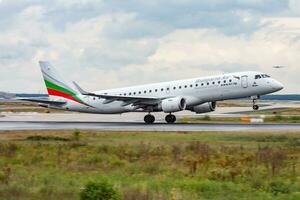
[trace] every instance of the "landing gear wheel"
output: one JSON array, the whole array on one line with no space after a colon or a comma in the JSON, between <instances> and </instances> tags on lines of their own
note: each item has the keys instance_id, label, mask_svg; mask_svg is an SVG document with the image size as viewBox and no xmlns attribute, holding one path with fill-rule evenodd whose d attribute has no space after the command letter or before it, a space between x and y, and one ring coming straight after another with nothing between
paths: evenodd
<instances>
[{"instance_id":1,"label":"landing gear wheel","mask_svg":"<svg viewBox=\"0 0 300 200\"><path fill-rule=\"evenodd\" d=\"M153 115L149 114L145 116L144 119L145 123L148 124L153 124L155 121L155 117Z\"/></svg>"},{"instance_id":2,"label":"landing gear wheel","mask_svg":"<svg viewBox=\"0 0 300 200\"><path fill-rule=\"evenodd\" d=\"M259 106L257 105L256 104L256 100L258 99L254 98L253 101L253 110L259 110Z\"/></svg>"},{"instance_id":3,"label":"landing gear wheel","mask_svg":"<svg viewBox=\"0 0 300 200\"><path fill-rule=\"evenodd\" d=\"M165 119L167 123L171 124L175 123L176 119L176 116L171 114L170 114L166 116Z\"/></svg>"},{"instance_id":4,"label":"landing gear wheel","mask_svg":"<svg viewBox=\"0 0 300 200\"><path fill-rule=\"evenodd\" d=\"M253 105L253 110L259 110L259 106L257 105Z\"/></svg>"}]
</instances>

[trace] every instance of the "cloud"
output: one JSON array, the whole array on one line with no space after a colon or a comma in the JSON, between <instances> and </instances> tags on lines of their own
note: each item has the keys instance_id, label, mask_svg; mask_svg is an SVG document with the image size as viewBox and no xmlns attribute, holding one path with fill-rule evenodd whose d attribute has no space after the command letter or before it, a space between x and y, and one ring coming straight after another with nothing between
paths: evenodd
<instances>
[{"instance_id":1,"label":"cloud","mask_svg":"<svg viewBox=\"0 0 300 200\"><path fill-rule=\"evenodd\" d=\"M3 4L0 8L2 19L1 21L8 21L24 9L28 7L39 5L45 7L44 21L51 24L58 30L63 31L68 24L97 17L103 15L109 15L112 13L126 13L132 17L121 20L116 20L112 23L107 25L108 36L128 38L161 36L179 28L215 28L227 34L233 34L250 33L258 29L257 23L261 15L270 15L279 13L289 8L289 0L283 0L278 1L274 0L203 0L199 1L193 0L170 0L166 1L156 0L149 1L131 0L124 1L120 0L113 0L109 1L99 0L56 0L48 1L29 0L25 1L13 0L4 0Z\"/></svg>"},{"instance_id":2,"label":"cloud","mask_svg":"<svg viewBox=\"0 0 300 200\"><path fill-rule=\"evenodd\" d=\"M289 2L289 6L291 14L295 16L299 16L300 14L300 1L296 0L290 0Z\"/></svg>"},{"instance_id":3,"label":"cloud","mask_svg":"<svg viewBox=\"0 0 300 200\"><path fill-rule=\"evenodd\" d=\"M295 36L285 32L273 31L273 26L268 26L249 37L238 37L228 36L214 30L206 29L199 29L179 30L167 35L160 39L158 48L154 55L150 56L145 64L141 65L128 65L120 70L120 74L136 83L144 83L156 81L189 78L196 76L203 76L207 75L220 74L224 72L247 71L254 70L268 73L277 79L282 81L289 86L286 91L297 92L300 81L295 77L299 68L296 64L300 62L299 53L300 55L300 40L296 41ZM287 71L283 75L281 71L275 71L272 67L276 65L281 65L288 66ZM293 76L293 84L290 83Z\"/></svg>"},{"instance_id":4,"label":"cloud","mask_svg":"<svg viewBox=\"0 0 300 200\"><path fill-rule=\"evenodd\" d=\"M2 0L0 4L0 90L35 92L45 90L37 64L37 60L49 60L57 66L64 76L70 79L79 81L85 87L92 90L119 87L138 84L199 76L227 72L249 70L257 70L269 72L276 78L284 81L287 86L286 92L298 92L297 84L300 84L296 75L300 73L297 67L299 60L300 21L298 15L300 7L297 0L196 0L156 0L150 1L130 0L126 1L116 0L47 0L43 1L35 0L22 1L18 0ZM282 74L273 70L272 65L288 65L287 73ZM290 77L294 77L294 81L290 81Z\"/></svg>"}]
</instances>

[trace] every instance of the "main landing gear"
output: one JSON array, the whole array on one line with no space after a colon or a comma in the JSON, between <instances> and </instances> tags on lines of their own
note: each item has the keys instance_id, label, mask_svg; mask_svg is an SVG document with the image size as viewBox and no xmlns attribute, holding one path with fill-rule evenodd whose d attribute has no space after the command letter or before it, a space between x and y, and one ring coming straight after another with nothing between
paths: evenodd
<instances>
[{"instance_id":1,"label":"main landing gear","mask_svg":"<svg viewBox=\"0 0 300 200\"><path fill-rule=\"evenodd\" d=\"M153 124L155 121L155 117L149 113L149 114L144 117L144 120L146 124Z\"/></svg>"},{"instance_id":2,"label":"main landing gear","mask_svg":"<svg viewBox=\"0 0 300 200\"><path fill-rule=\"evenodd\" d=\"M170 114L166 116L165 119L168 124L172 124L175 123L176 119L176 116L171 114Z\"/></svg>"},{"instance_id":3,"label":"main landing gear","mask_svg":"<svg viewBox=\"0 0 300 200\"><path fill-rule=\"evenodd\" d=\"M144 117L144 120L146 124L153 124L155 121L155 117L149 113L149 114ZM171 114L170 114L166 116L165 119L168 124L172 124L176 122L176 116Z\"/></svg>"}]
</instances>

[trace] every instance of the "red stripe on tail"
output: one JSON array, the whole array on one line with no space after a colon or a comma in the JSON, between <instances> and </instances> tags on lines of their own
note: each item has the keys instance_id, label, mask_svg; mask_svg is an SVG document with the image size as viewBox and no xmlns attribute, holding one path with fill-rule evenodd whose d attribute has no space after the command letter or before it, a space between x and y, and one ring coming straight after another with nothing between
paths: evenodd
<instances>
[{"instance_id":1,"label":"red stripe on tail","mask_svg":"<svg viewBox=\"0 0 300 200\"><path fill-rule=\"evenodd\" d=\"M47 88L48 92L49 95L61 97L74 101L78 103L82 103L80 102L72 96L63 92L59 91L49 88Z\"/></svg>"}]
</instances>

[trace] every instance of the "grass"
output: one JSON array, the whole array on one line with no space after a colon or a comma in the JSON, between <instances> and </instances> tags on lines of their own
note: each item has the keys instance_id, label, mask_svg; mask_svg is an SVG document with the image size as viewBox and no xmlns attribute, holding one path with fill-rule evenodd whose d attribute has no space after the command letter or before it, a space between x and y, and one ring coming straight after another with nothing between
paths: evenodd
<instances>
[{"instance_id":1,"label":"grass","mask_svg":"<svg viewBox=\"0 0 300 200\"><path fill-rule=\"evenodd\" d=\"M178 120L179 121L185 123L190 123L209 122L226 122L230 123L235 122L242 122L241 118L235 117L213 117L206 116L202 117L194 117L196 118L185 117ZM267 116L264 120L265 123L300 123L300 116L295 116L287 117L279 115L275 116Z\"/></svg>"},{"instance_id":2,"label":"grass","mask_svg":"<svg viewBox=\"0 0 300 200\"><path fill-rule=\"evenodd\" d=\"M274 122L279 123L300 123L300 116L284 117L283 117L279 115L278 115L274 117L269 117L265 119L265 122L270 122L270 123Z\"/></svg>"},{"instance_id":3,"label":"grass","mask_svg":"<svg viewBox=\"0 0 300 200\"><path fill-rule=\"evenodd\" d=\"M260 111L252 112L252 114L265 115L300 115L300 108L290 108L288 109L282 109L267 111Z\"/></svg>"},{"instance_id":4,"label":"grass","mask_svg":"<svg viewBox=\"0 0 300 200\"><path fill-rule=\"evenodd\" d=\"M7 102L0 102L0 112L7 112L14 113L27 112L46 113L55 113L66 112L62 110L51 109L47 108L39 107L37 103L28 102L22 101L9 101Z\"/></svg>"},{"instance_id":5,"label":"grass","mask_svg":"<svg viewBox=\"0 0 300 200\"><path fill-rule=\"evenodd\" d=\"M236 101L232 100L234 101L227 100L229 101L224 101L218 102L218 107L249 107L251 106L251 102L247 101Z\"/></svg>"},{"instance_id":6,"label":"grass","mask_svg":"<svg viewBox=\"0 0 300 200\"><path fill-rule=\"evenodd\" d=\"M39 107L25 108L19 107L21 108L9 108L1 109L0 112L5 113L64 113L64 112L68 113L67 111L55 109L45 108Z\"/></svg>"},{"instance_id":7,"label":"grass","mask_svg":"<svg viewBox=\"0 0 300 200\"><path fill-rule=\"evenodd\" d=\"M0 199L78 199L81 190L88 181L104 178L108 179L121 193L124 200L167 200L225 199L270 199L275 200L300 198L300 166L299 162L300 150L300 132L196 132L120 132L86 131L75 130L77 131L6 131L0 132Z\"/></svg>"},{"instance_id":8,"label":"grass","mask_svg":"<svg viewBox=\"0 0 300 200\"><path fill-rule=\"evenodd\" d=\"M178 119L179 122L188 123L206 122L241 122L241 119L237 117L211 117L207 115L206 116L200 117L185 117Z\"/></svg>"}]
</instances>

